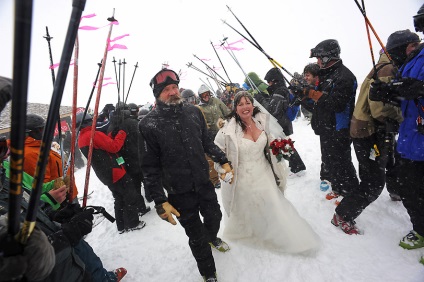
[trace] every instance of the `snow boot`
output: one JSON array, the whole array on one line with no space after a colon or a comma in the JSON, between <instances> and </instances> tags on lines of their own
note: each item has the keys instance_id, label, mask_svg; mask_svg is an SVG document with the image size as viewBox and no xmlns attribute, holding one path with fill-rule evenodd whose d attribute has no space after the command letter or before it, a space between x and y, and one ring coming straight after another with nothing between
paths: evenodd
<instances>
[{"instance_id":1,"label":"snow boot","mask_svg":"<svg viewBox=\"0 0 424 282\"><path fill-rule=\"evenodd\" d=\"M122 280L123 277L127 274L127 270L125 268L121 267L122 268L117 268L114 272L115 275L118 282Z\"/></svg>"},{"instance_id":2,"label":"snow boot","mask_svg":"<svg viewBox=\"0 0 424 282\"><path fill-rule=\"evenodd\" d=\"M226 252L230 250L230 248L227 243L223 241L219 238L217 237L215 240L209 243L211 247L221 252Z\"/></svg>"},{"instance_id":3,"label":"snow boot","mask_svg":"<svg viewBox=\"0 0 424 282\"><path fill-rule=\"evenodd\" d=\"M340 195L337 193L333 191L331 192L326 195L326 198L327 200L331 200L339 197Z\"/></svg>"},{"instance_id":4,"label":"snow boot","mask_svg":"<svg viewBox=\"0 0 424 282\"><path fill-rule=\"evenodd\" d=\"M201 276L203 277L203 281L206 282L216 282L218 281L216 275L216 273L212 274L214 275L208 276Z\"/></svg>"},{"instance_id":5,"label":"snow boot","mask_svg":"<svg viewBox=\"0 0 424 282\"><path fill-rule=\"evenodd\" d=\"M335 213L332 218L331 222L334 226L338 227L344 232L349 235L358 235L362 234L360 230L355 226L355 222L354 221L350 222L346 221L340 216L336 213Z\"/></svg>"},{"instance_id":6,"label":"snow boot","mask_svg":"<svg viewBox=\"0 0 424 282\"><path fill-rule=\"evenodd\" d=\"M151 211L151 208L149 207L148 207L144 208L145 209L139 211L138 214L140 218L147 213Z\"/></svg>"},{"instance_id":7,"label":"snow boot","mask_svg":"<svg viewBox=\"0 0 424 282\"><path fill-rule=\"evenodd\" d=\"M399 243L399 247L400 245L402 248L410 250L411 249L415 249L424 247L424 237L423 237L416 232L417 231L412 230L405 236L402 239Z\"/></svg>"}]
</instances>

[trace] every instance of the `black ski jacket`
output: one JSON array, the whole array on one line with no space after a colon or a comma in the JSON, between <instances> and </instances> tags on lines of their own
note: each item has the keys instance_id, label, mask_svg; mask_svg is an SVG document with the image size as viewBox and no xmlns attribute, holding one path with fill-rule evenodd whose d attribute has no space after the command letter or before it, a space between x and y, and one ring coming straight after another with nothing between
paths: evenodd
<instances>
[{"instance_id":1,"label":"black ski jacket","mask_svg":"<svg viewBox=\"0 0 424 282\"><path fill-rule=\"evenodd\" d=\"M336 132L340 132L349 136L349 131L350 121L352 117L355 103L355 99L357 84L356 76L347 68L343 64L341 59L333 65L327 68L319 70L319 84L316 91L322 91L323 95L319 98L314 107L311 123L312 127L316 135L328 134L332 134Z\"/></svg>"},{"instance_id":2,"label":"black ski jacket","mask_svg":"<svg viewBox=\"0 0 424 282\"><path fill-rule=\"evenodd\" d=\"M85 271L85 265L78 255L76 254L74 249L60 227L57 224L50 220L43 210L38 209L37 213L36 224L37 228L39 228L45 233L52 245L55 251L55 265L49 276L41 281L48 282L55 282L57 281L72 282L82 281L86 282L91 281L91 276ZM8 211L9 201L9 180L6 178L0 185L0 215L4 215ZM28 207L28 203L24 197L21 202L21 222L23 222L26 215L26 211ZM25 188L23 193L26 193Z\"/></svg>"},{"instance_id":3,"label":"black ski jacket","mask_svg":"<svg viewBox=\"0 0 424 282\"><path fill-rule=\"evenodd\" d=\"M170 194L179 194L191 191L196 191L201 187L209 184L209 166L205 157L205 153L211 157L213 161L223 164L227 162L226 156L214 143L209 137L205 120L203 115L199 108L189 104L180 104L173 106L169 106L158 100L156 108L143 118L139 124L139 128L144 139L144 144L142 144L142 170L146 187L157 205L167 201L163 188Z\"/></svg>"},{"instance_id":4,"label":"black ski jacket","mask_svg":"<svg viewBox=\"0 0 424 282\"><path fill-rule=\"evenodd\" d=\"M293 134L293 128L292 123L287 114L288 109L290 101L290 93L285 85L272 84L274 85L268 87L267 90L271 96L268 101L268 105L263 104L269 113L276 118L278 122L283 129L284 133L288 136Z\"/></svg>"}]
</instances>

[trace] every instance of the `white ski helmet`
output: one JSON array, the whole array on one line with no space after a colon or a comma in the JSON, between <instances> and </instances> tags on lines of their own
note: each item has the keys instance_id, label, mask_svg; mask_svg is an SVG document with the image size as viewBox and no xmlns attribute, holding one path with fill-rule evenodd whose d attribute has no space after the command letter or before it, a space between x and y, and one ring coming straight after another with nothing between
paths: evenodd
<instances>
[{"instance_id":1,"label":"white ski helmet","mask_svg":"<svg viewBox=\"0 0 424 282\"><path fill-rule=\"evenodd\" d=\"M199 97L201 94L202 94L206 92L210 92L210 89L204 84L202 84L199 89L198 92Z\"/></svg>"}]
</instances>

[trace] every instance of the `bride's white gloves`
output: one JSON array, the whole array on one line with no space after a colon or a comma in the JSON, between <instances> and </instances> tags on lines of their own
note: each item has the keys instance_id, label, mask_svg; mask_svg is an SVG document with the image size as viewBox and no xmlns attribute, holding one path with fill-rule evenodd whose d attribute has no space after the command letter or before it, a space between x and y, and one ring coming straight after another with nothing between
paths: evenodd
<instances>
[{"instance_id":1,"label":"bride's white gloves","mask_svg":"<svg viewBox=\"0 0 424 282\"><path fill-rule=\"evenodd\" d=\"M215 168L220 175L220 177L224 182L229 183L231 184L234 176L234 170L229 162L221 165L215 165Z\"/></svg>"}]
</instances>

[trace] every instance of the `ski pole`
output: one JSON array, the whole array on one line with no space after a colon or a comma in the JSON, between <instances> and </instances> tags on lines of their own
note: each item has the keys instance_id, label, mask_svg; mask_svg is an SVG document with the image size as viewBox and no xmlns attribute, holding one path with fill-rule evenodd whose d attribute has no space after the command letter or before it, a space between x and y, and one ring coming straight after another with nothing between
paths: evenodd
<instances>
[{"instance_id":1,"label":"ski pole","mask_svg":"<svg viewBox=\"0 0 424 282\"><path fill-rule=\"evenodd\" d=\"M52 78L53 85L54 87L55 79L55 73L53 67L53 60L51 48L51 44L50 41L54 38L49 35L48 27L46 25L46 36L44 36L48 44L49 55L50 61L50 67ZM60 109L59 111L59 118L57 122L58 130L59 142L60 146L60 150L62 165L62 173L63 171L65 166L64 159L63 144L61 136L62 135L61 128L60 113Z\"/></svg>"},{"instance_id":2,"label":"ski pole","mask_svg":"<svg viewBox=\"0 0 424 282\"><path fill-rule=\"evenodd\" d=\"M232 84L231 80L221 60L221 59L218 54L212 42L212 41L210 42L213 49L216 55L217 56L220 63L230 83L231 84Z\"/></svg>"},{"instance_id":3,"label":"ski pole","mask_svg":"<svg viewBox=\"0 0 424 282\"><path fill-rule=\"evenodd\" d=\"M376 78L377 76L376 62L375 61L374 54L372 46L372 44L370 36L370 32L369 27L366 21L365 20L366 32L367 30L367 35L370 51L372 62L374 70L374 74L373 77ZM364 1L365 0L361 0L362 2L362 7L365 14L366 14L365 6Z\"/></svg>"},{"instance_id":4,"label":"ski pole","mask_svg":"<svg viewBox=\"0 0 424 282\"><path fill-rule=\"evenodd\" d=\"M118 106L120 102L121 83L121 68L122 64L121 59L119 59L118 64L118 75L119 83L118 81L119 85L118 98Z\"/></svg>"},{"instance_id":5,"label":"ski pole","mask_svg":"<svg viewBox=\"0 0 424 282\"><path fill-rule=\"evenodd\" d=\"M227 4L227 7L232 14L244 29L252 39L255 43L254 45L253 42L249 40L247 41L249 42L252 44L265 55L274 67L279 67L287 73L291 77L293 77L293 75L286 69L274 59L265 52L264 50L255 39L248 30L243 24L229 7ZM224 23L231 27L234 31L235 30L234 28L224 21ZM290 82L283 76L287 83L290 85ZM244 37L247 40L247 38L237 31L237 33L238 33Z\"/></svg>"},{"instance_id":6,"label":"ski pole","mask_svg":"<svg viewBox=\"0 0 424 282\"><path fill-rule=\"evenodd\" d=\"M124 101L125 101L124 97L125 91L125 84L126 68L126 64L127 64L125 60L125 57L123 60L123 67L122 84L122 101L125 105Z\"/></svg>"},{"instance_id":7,"label":"ski pole","mask_svg":"<svg viewBox=\"0 0 424 282\"><path fill-rule=\"evenodd\" d=\"M13 58L13 78L11 114L10 175L9 203L8 226L8 236L10 242L16 242L18 238L13 239L14 236L18 234L20 225L20 219L22 191L23 165L27 101L30 53L32 17L32 11L33 1L17 0L15 3L14 53Z\"/></svg>"},{"instance_id":8,"label":"ski pole","mask_svg":"<svg viewBox=\"0 0 424 282\"><path fill-rule=\"evenodd\" d=\"M36 217L40 199L46 166L49 154L54 131L54 124L56 123L68 71L74 45L80 21L81 15L85 6L86 0L73 0L72 6L72 11L63 49L58 72L57 79L55 82L47 119L43 134L39 157L37 162L32 189L27 212L26 217L18 237L21 243L26 243L35 226Z\"/></svg>"},{"instance_id":9,"label":"ski pole","mask_svg":"<svg viewBox=\"0 0 424 282\"><path fill-rule=\"evenodd\" d=\"M102 61L102 65L100 69L100 76L98 82L98 86L95 107L93 116L93 120L91 128L91 132L89 148L87 160L87 165L85 183L84 189L83 204L82 206L85 207L87 202L88 187L90 174L91 168L90 170L94 143L94 136L96 128L96 122L98 114L98 110L101 93L104 75L106 64L108 52L109 43L112 32L113 26L113 22L118 21L114 17L115 10L111 18L106 19L111 22L109 31L106 42L106 45ZM118 101L119 99L119 91L118 93Z\"/></svg>"},{"instance_id":10,"label":"ski pole","mask_svg":"<svg viewBox=\"0 0 424 282\"><path fill-rule=\"evenodd\" d=\"M74 171L75 173L75 153L76 147L75 149L76 137L75 133L76 125L76 111L77 105L78 83L79 59L79 40L77 35L75 40L74 51L74 58L75 62L74 66L73 87L72 120L71 129L71 141L70 156L68 156L68 161L67 168L70 168L70 183L68 193L68 199L69 203L72 203L74 197L73 192L75 180ZM65 178L67 174L67 170L66 173L64 168L63 171L63 177ZM70 165L69 163L70 160Z\"/></svg>"},{"instance_id":11,"label":"ski pole","mask_svg":"<svg viewBox=\"0 0 424 282\"><path fill-rule=\"evenodd\" d=\"M393 63L392 59L390 56L381 40L375 30L368 18L364 10L360 5L357 0L354 0L360 11L364 17L365 21L369 27L370 27L376 38L382 48L384 52L387 56L393 65Z\"/></svg>"},{"instance_id":12,"label":"ski pole","mask_svg":"<svg viewBox=\"0 0 424 282\"><path fill-rule=\"evenodd\" d=\"M196 58L206 66L208 70L209 69L213 71L211 72L213 72L219 77L227 84L228 84L222 76L220 75L212 68L202 60L200 58L193 54L194 57Z\"/></svg>"},{"instance_id":13,"label":"ski pole","mask_svg":"<svg viewBox=\"0 0 424 282\"><path fill-rule=\"evenodd\" d=\"M129 94L132 84L135 74L136 70L138 67L138 61L134 67L134 70L131 81L129 87L125 100L125 103L127 103L127 101Z\"/></svg>"},{"instance_id":14,"label":"ski pole","mask_svg":"<svg viewBox=\"0 0 424 282\"><path fill-rule=\"evenodd\" d=\"M223 23L227 25L250 43L256 48L264 54L274 67L279 67L292 77L294 76L286 69L280 64L277 62L271 57L262 49L246 37L225 21L223 19ZM290 85L290 81L283 75L284 80Z\"/></svg>"},{"instance_id":15,"label":"ski pole","mask_svg":"<svg viewBox=\"0 0 424 282\"><path fill-rule=\"evenodd\" d=\"M228 48L225 48L225 49L231 57L236 63L239 67L243 73L244 77L246 78L252 89L256 89L257 92L260 93L260 91L257 86L256 86L252 80L247 74L242 67L240 63L236 57L233 51L228 50ZM226 42L227 38L228 37L224 38L222 43L220 44L222 45ZM229 47L228 43L227 44Z\"/></svg>"},{"instance_id":16,"label":"ski pole","mask_svg":"<svg viewBox=\"0 0 424 282\"><path fill-rule=\"evenodd\" d=\"M193 63L189 63L186 65L190 68L192 68L197 71L213 79L219 83L223 86L227 85L226 84L225 82L219 81L215 78L209 74L206 73L197 67L192 64Z\"/></svg>"},{"instance_id":17,"label":"ski pole","mask_svg":"<svg viewBox=\"0 0 424 282\"><path fill-rule=\"evenodd\" d=\"M116 82L118 94L119 97L119 93L120 89L119 91L120 86L119 84L117 71L116 66L116 64L117 60L116 62L115 58L114 56L112 61L114 64L114 68L115 72Z\"/></svg>"},{"instance_id":18,"label":"ski pole","mask_svg":"<svg viewBox=\"0 0 424 282\"><path fill-rule=\"evenodd\" d=\"M83 113L82 120L84 120L86 115L88 111L89 106L91 102L92 97L96 86L97 80L98 79L102 64L102 62L101 62L99 63L98 64L99 68L94 82L93 85L92 90L90 94L85 108ZM75 141L71 142L76 147L79 135L79 134L81 130L82 123L81 123L76 131L75 135L76 135ZM64 175L68 174L67 173L67 170L70 166L70 158L68 158L68 161L66 167L65 165ZM73 127L74 128L77 126Z\"/></svg>"}]
</instances>

